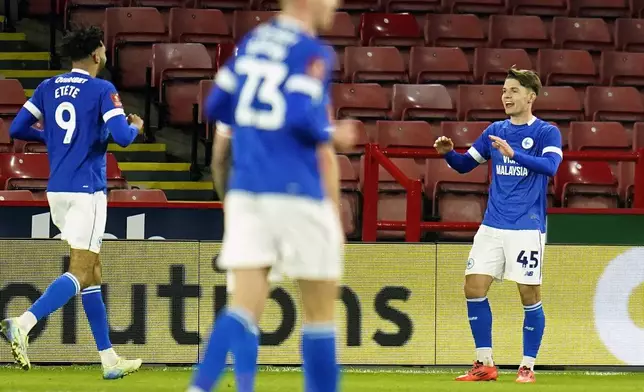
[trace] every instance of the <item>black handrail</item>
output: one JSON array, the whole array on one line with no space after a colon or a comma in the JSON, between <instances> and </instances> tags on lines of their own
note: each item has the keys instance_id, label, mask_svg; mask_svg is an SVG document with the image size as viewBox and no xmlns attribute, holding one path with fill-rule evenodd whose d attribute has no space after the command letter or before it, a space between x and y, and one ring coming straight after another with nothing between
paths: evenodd
<instances>
[{"instance_id":1,"label":"black handrail","mask_svg":"<svg viewBox=\"0 0 644 392\"><path fill-rule=\"evenodd\" d=\"M14 21L12 20L11 9L11 4L12 0L5 0L5 22L4 31L9 32L15 32L15 30Z\"/></svg>"},{"instance_id":2,"label":"black handrail","mask_svg":"<svg viewBox=\"0 0 644 392\"><path fill-rule=\"evenodd\" d=\"M50 55L50 69L55 70L61 70L61 65L60 58L57 53L56 40L57 26L58 22L57 7L57 0L50 0L50 12L49 19L50 29L49 33L50 37L49 47Z\"/></svg>"}]
</instances>

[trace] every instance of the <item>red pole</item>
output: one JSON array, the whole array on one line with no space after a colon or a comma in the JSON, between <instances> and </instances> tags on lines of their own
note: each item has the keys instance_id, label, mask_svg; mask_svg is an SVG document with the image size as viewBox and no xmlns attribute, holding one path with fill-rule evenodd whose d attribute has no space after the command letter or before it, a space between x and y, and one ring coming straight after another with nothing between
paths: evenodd
<instances>
[{"instance_id":1,"label":"red pole","mask_svg":"<svg viewBox=\"0 0 644 392\"><path fill-rule=\"evenodd\" d=\"M367 242L375 242L377 235L378 192L379 172L379 164L376 160L373 150L377 148L375 144L368 143L365 148L364 171L363 206L362 241Z\"/></svg>"},{"instance_id":2,"label":"red pole","mask_svg":"<svg viewBox=\"0 0 644 392\"><path fill-rule=\"evenodd\" d=\"M406 242L420 242L421 230L422 208L422 186L420 180L412 180L410 183L410 187L407 191L406 230Z\"/></svg>"},{"instance_id":3,"label":"red pole","mask_svg":"<svg viewBox=\"0 0 644 392\"><path fill-rule=\"evenodd\" d=\"M634 195L633 208L644 208L644 148L640 148L637 152L637 160L635 165L634 182Z\"/></svg>"}]
</instances>

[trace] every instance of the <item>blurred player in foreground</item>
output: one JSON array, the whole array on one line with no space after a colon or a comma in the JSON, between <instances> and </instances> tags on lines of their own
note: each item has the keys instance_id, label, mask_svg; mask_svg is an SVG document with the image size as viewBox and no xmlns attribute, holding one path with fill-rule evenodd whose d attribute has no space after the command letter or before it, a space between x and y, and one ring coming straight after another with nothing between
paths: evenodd
<instances>
[{"instance_id":1,"label":"blurred player in foreground","mask_svg":"<svg viewBox=\"0 0 644 392\"><path fill-rule=\"evenodd\" d=\"M98 348L105 379L119 378L137 370L141 365L141 360L126 360L118 356L111 345L106 311L101 292L102 281L99 254L106 223L107 208L106 193L106 155L109 133L117 144L124 147L132 143L143 128L143 121L136 115L130 115L131 126L127 121L118 93L110 82L95 78L106 63L105 47L102 42L102 32L97 27L71 32L64 38L62 50L71 59L74 67L71 72L44 81L39 85L31 99L26 102L11 125L10 133L12 138L42 142L47 144L50 172L47 194L53 222L61 230L61 238L71 246L69 270L53 282L36 302L21 317L6 319L0 323L1 332L9 339L15 360L25 370L29 370L31 365L27 355L28 333L38 322L60 308L80 292L84 309ZM31 128L36 121L44 121L44 133Z\"/></svg>"},{"instance_id":2,"label":"blurred player in foreground","mask_svg":"<svg viewBox=\"0 0 644 392\"><path fill-rule=\"evenodd\" d=\"M339 375L336 354L334 306L343 269L343 238L339 214L339 175L334 147L347 148L353 145L357 134L352 125L340 122L332 126L327 110L328 89L334 56L316 36L318 31L332 26L337 0L282 0L280 15L255 29L239 44L236 56L220 69L207 105L209 119L218 121L213 164L215 185L220 197L225 194L225 231L222 250L218 259L219 266L232 273L234 288L230 305L217 319L203 359L194 377L190 392L210 391L220 378L229 351L234 355L237 391L249 392L254 390L259 341L258 325L270 290L268 275L285 275L298 281L303 303L302 352L306 391L333 392L338 391ZM230 182L226 162L232 153Z\"/></svg>"},{"instance_id":3,"label":"blurred player in foreground","mask_svg":"<svg viewBox=\"0 0 644 392\"><path fill-rule=\"evenodd\" d=\"M466 173L490 159L492 164L492 178L487 209L482 223L475 237L467 264L464 290L467 301L468 316L476 347L476 362L468 373L457 378L458 381L480 381L497 380L497 370L492 358L492 313L486 296L493 280L511 280L517 283L524 309L523 340L524 354L516 381L522 383L535 382L534 366L545 328L545 318L541 300L542 265L544 248L546 215L547 187L549 177L554 176L562 160L561 135L556 127L532 115L532 108L541 88L541 83L534 71L509 69L503 88L502 101L509 119L491 124L464 155L454 152L452 140L445 137L438 138L434 146L445 158L450 166L460 173Z\"/></svg>"}]
</instances>

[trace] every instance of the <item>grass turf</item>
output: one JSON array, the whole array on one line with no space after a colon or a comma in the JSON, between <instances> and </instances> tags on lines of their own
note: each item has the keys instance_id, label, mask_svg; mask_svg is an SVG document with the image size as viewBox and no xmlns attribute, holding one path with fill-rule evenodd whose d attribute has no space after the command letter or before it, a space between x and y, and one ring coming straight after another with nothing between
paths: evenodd
<instances>
[{"instance_id":1,"label":"grass turf","mask_svg":"<svg viewBox=\"0 0 644 392\"><path fill-rule=\"evenodd\" d=\"M458 383L452 380L461 371L447 370L411 370L403 369L367 370L346 368L342 376L342 392L382 392L389 391L404 392L429 391L433 392L502 391L515 391L520 387L527 388L531 391L556 392L579 392L583 391L604 392L618 391L623 392L644 391L644 373L554 372L537 372L537 384L519 386L514 383L515 373L508 371L501 372L499 381L486 383ZM107 381L101 379L101 369L97 366L35 367L30 372L25 372L12 366L1 366L0 371L0 392L84 392L88 391L99 392L122 391L132 392L143 391L185 391L192 373L191 369L183 368L148 367L121 380ZM263 368L258 377L258 384L256 392L286 392L302 390L301 375L297 369L281 368ZM227 374L216 391L235 391L231 374Z\"/></svg>"}]
</instances>

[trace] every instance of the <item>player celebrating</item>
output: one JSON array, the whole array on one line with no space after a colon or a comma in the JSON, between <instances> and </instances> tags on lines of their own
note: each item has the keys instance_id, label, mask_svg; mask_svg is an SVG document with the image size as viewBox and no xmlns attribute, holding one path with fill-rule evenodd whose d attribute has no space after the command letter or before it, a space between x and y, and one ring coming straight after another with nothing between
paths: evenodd
<instances>
[{"instance_id":1,"label":"player celebrating","mask_svg":"<svg viewBox=\"0 0 644 392\"><path fill-rule=\"evenodd\" d=\"M40 319L44 318L63 306L74 296L81 292L83 306L99 351L105 379L120 378L139 369L142 360L126 360L117 355L111 345L106 311L101 292L101 268L99 254L106 223L107 206L106 195L106 152L110 133L116 143L124 147L132 143L142 130L143 122L137 115L130 115L131 126L127 123L119 96L111 82L95 78L107 61L100 29L94 27L69 33L64 39L62 50L72 60L73 68L71 72L44 81L39 85L31 99L26 102L11 126L10 133L13 138L46 142L50 167L50 176L47 192L53 223L61 230L61 238L71 246L69 270L53 282L39 299L21 317L6 319L0 323L0 329L10 342L14 359L25 370L29 370L31 365L27 355L28 333ZM30 127L39 120L44 121L44 133Z\"/></svg>"},{"instance_id":2,"label":"player celebrating","mask_svg":"<svg viewBox=\"0 0 644 392\"><path fill-rule=\"evenodd\" d=\"M467 264L464 290L467 301L468 316L476 347L476 361L472 369L466 374L457 378L458 381L480 381L497 380L497 370L492 358L492 313L486 296L493 280L509 279L517 283L525 313L523 328L524 354L516 381L520 383L535 383L534 365L545 328L545 318L541 300L542 265L544 248L546 211L546 191L549 177L554 176L562 159L560 131L554 126L533 116L532 106L541 88L541 83L534 71L509 69L503 88L502 100L508 120L495 122L488 127L465 154L453 152L453 143L449 138L439 137L434 145L437 151L444 155L449 165L460 173L466 173L490 159L493 166L488 205L482 224L475 236Z\"/></svg>"},{"instance_id":3,"label":"player celebrating","mask_svg":"<svg viewBox=\"0 0 644 392\"><path fill-rule=\"evenodd\" d=\"M221 68L216 78L216 85L207 102L208 117L219 122L213 162L216 187L220 196L229 188L224 201L226 229L218 265L231 272L235 286L230 305L217 319L202 362L196 373L189 392L210 391L217 382L226 364L227 352L233 352L237 391L253 392L259 341L258 325L269 291L269 276L284 275L297 279L303 302L302 354L306 387L317 392L334 392L338 391L339 369L336 361L334 306L342 269L342 236L339 215L339 175L333 144L342 148L350 147L356 139L355 129L349 124L340 123L333 129L327 112L328 88L333 62L332 55L315 36L318 30L332 26L337 0L281 0L281 14L273 20L258 27L240 42L236 56ZM231 144L233 162L229 182L225 162Z\"/></svg>"}]
</instances>

